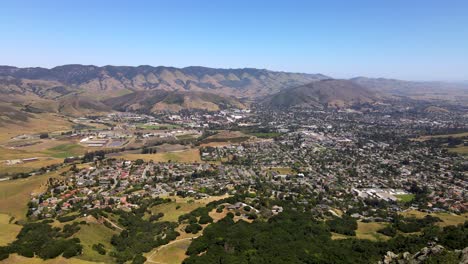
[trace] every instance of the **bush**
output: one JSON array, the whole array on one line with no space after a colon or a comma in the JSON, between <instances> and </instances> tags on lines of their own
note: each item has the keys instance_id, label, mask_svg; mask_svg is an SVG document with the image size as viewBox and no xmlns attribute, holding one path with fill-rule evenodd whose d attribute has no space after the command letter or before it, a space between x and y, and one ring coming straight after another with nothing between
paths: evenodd
<instances>
[{"instance_id":1,"label":"bush","mask_svg":"<svg viewBox=\"0 0 468 264\"><path fill-rule=\"evenodd\" d=\"M202 226L198 224L194 223L192 224L187 225L184 231L187 233L190 233L195 234L199 232L201 229L202 231Z\"/></svg>"},{"instance_id":2,"label":"bush","mask_svg":"<svg viewBox=\"0 0 468 264\"><path fill-rule=\"evenodd\" d=\"M106 251L103 244L99 243L100 244L93 244L92 249L96 251L101 255L105 255L106 253Z\"/></svg>"},{"instance_id":3,"label":"bush","mask_svg":"<svg viewBox=\"0 0 468 264\"><path fill-rule=\"evenodd\" d=\"M199 222L199 224L206 224L211 223L213 222L213 218L208 215L209 214L205 214L201 216Z\"/></svg>"},{"instance_id":4,"label":"bush","mask_svg":"<svg viewBox=\"0 0 468 264\"><path fill-rule=\"evenodd\" d=\"M331 220L326 221L326 224L330 227L330 231L344 235L355 236L355 231L357 228L357 224L356 219L346 215L341 218L337 217Z\"/></svg>"},{"instance_id":5,"label":"bush","mask_svg":"<svg viewBox=\"0 0 468 264\"><path fill-rule=\"evenodd\" d=\"M387 236L393 237L397 234L397 230L393 227L392 226L388 226L386 227L381 229L377 231L377 232Z\"/></svg>"}]
</instances>

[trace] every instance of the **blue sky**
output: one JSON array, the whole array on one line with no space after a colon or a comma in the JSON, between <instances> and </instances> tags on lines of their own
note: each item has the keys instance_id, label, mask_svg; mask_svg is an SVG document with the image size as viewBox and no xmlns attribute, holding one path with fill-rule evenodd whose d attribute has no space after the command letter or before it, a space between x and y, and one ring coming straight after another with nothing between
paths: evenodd
<instances>
[{"instance_id":1,"label":"blue sky","mask_svg":"<svg viewBox=\"0 0 468 264\"><path fill-rule=\"evenodd\" d=\"M0 8L0 65L53 67L58 65L75 63L101 65L158 65L182 67L193 65L226 68L252 67L295 72L321 73L340 78L359 76L400 78L410 80L468 80L468 1L392 0L353 1L349 0L307 1L290 0L278 1L211 0L123 1L88 0L82 1L50 0L2 1Z\"/></svg>"}]
</instances>

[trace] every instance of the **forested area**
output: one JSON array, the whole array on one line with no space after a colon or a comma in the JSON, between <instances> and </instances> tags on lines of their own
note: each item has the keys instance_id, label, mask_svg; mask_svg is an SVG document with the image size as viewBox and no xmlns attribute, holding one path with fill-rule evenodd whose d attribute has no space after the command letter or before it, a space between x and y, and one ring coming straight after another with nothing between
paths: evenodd
<instances>
[{"instance_id":1,"label":"forested area","mask_svg":"<svg viewBox=\"0 0 468 264\"><path fill-rule=\"evenodd\" d=\"M425 221L425 228L421 230L421 235L412 235L408 236L398 235L385 242L374 242L367 240L352 239L336 240L331 239L331 230L353 230L355 224L350 220L334 220L326 222L315 220L311 214L292 211L286 211L265 221L255 221L250 224L243 221L234 222L232 214L216 223L212 224L205 229L202 236L193 241L186 253L191 256L185 260L184 264L213 263L377 263L387 251L398 252L415 252L426 246L429 242L437 240L439 244L449 249L463 249L468 243L468 222L463 225L441 228L431 224L432 220Z\"/></svg>"}]
</instances>

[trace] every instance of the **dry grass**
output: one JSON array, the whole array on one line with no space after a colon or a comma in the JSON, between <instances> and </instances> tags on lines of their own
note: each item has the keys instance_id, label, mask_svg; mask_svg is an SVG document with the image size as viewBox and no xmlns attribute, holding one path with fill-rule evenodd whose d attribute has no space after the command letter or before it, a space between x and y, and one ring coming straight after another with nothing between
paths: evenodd
<instances>
[{"instance_id":1,"label":"dry grass","mask_svg":"<svg viewBox=\"0 0 468 264\"><path fill-rule=\"evenodd\" d=\"M269 172L276 172L280 174L289 174L293 173L292 169L291 168L283 167L273 167L268 169Z\"/></svg>"},{"instance_id":2,"label":"dry grass","mask_svg":"<svg viewBox=\"0 0 468 264\"><path fill-rule=\"evenodd\" d=\"M158 250L149 254L147 254L151 257L147 259L149 263L170 264L180 264L188 256L184 254L192 241L191 239L184 239L182 240L178 240L165 247L162 247Z\"/></svg>"},{"instance_id":3,"label":"dry grass","mask_svg":"<svg viewBox=\"0 0 468 264\"><path fill-rule=\"evenodd\" d=\"M455 225L462 224L466 221L468 221L468 213L466 213L459 215L447 213L434 213L430 214L423 212L422 212L415 210L411 210L403 212L402 211L401 215L408 217L422 218L428 215L429 215L440 218L443 221L436 224L442 227L451 225Z\"/></svg>"},{"instance_id":4,"label":"dry grass","mask_svg":"<svg viewBox=\"0 0 468 264\"><path fill-rule=\"evenodd\" d=\"M191 203L183 202L172 202L170 203L166 203L158 205L152 208L151 210L153 214L160 213L164 213L164 217L161 218L162 221L167 221L176 222L178 221L178 217L182 215L190 212L202 206L203 206L203 204L195 202ZM180 208L178 209L175 208L179 206Z\"/></svg>"},{"instance_id":5,"label":"dry grass","mask_svg":"<svg viewBox=\"0 0 468 264\"><path fill-rule=\"evenodd\" d=\"M14 254L10 254L9 258L6 259L1 262L4 264L15 264L19 263L32 264L94 264L99 263L97 262L92 262L74 258L67 259L62 257L58 257L54 259L47 260L43 260L39 258L28 258ZM107 262L98 262L100 263L105 263Z\"/></svg>"},{"instance_id":6,"label":"dry grass","mask_svg":"<svg viewBox=\"0 0 468 264\"><path fill-rule=\"evenodd\" d=\"M222 199L229 197L227 194L222 196L211 196L207 198L196 200L189 198L183 198L175 196L170 197L173 201L173 202L161 204L153 207L151 210L153 214L160 213L164 213L164 217L161 218L162 221L166 221L177 222L179 216L190 212L200 207L204 206L210 202ZM176 209L177 205L181 208Z\"/></svg>"},{"instance_id":7,"label":"dry grass","mask_svg":"<svg viewBox=\"0 0 468 264\"><path fill-rule=\"evenodd\" d=\"M458 146L454 148L448 148L449 153L450 152L457 153L463 155L468 155L468 146L460 145L462 146Z\"/></svg>"},{"instance_id":8,"label":"dry grass","mask_svg":"<svg viewBox=\"0 0 468 264\"><path fill-rule=\"evenodd\" d=\"M45 184L48 178L53 177L58 177L58 174L69 168L63 168L63 169L53 172L37 176L32 176L28 178L24 179L11 180L5 181L0 182L0 213L7 214L16 218L17 220L25 218L27 210L27 204L29 201L32 193L37 193L45 190L46 186Z\"/></svg>"},{"instance_id":9,"label":"dry grass","mask_svg":"<svg viewBox=\"0 0 468 264\"><path fill-rule=\"evenodd\" d=\"M11 138L21 134L34 134L44 132L51 132L64 131L68 130L72 127L73 123L67 120L67 118L59 115L53 114L35 114L36 118L32 118L25 122L14 124L9 124L0 126L0 143L4 143Z\"/></svg>"},{"instance_id":10,"label":"dry grass","mask_svg":"<svg viewBox=\"0 0 468 264\"><path fill-rule=\"evenodd\" d=\"M352 238L352 237L336 233L332 232L331 235L331 239L334 240L345 239Z\"/></svg>"},{"instance_id":11,"label":"dry grass","mask_svg":"<svg viewBox=\"0 0 468 264\"><path fill-rule=\"evenodd\" d=\"M358 228L356 231L356 237L359 239L365 239L375 241L382 241L390 239L390 237L377 233L377 231L387 226L388 225L384 223L370 222L371 223L358 222Z\"/></svg>"},{"instance_id":12,"label":"dry grass","mask_svg":"<svg viewBox=\"0 0 468 264\"><path fill-rule=\"evenodd\" d=\"M34 170L39 168L44 167L55 164L59 164L63 162L63 159L51 158L41 158L37 161L24 163L20 164L12 165L6 165L5 161L0 163L0 171L3 173L17 173L30 172Z\"/></svg>"},{"instance_id":13,"label":"dry grass","mask_svg":"<svg viewBox=\"0 0 468 264\"><path fill-rule=\"evenodd\" d=\"M11 217L12 216L10 216L6 214L0 214L0 231L1 229L0 236L0 246L4 246L11 242L15 240L16 236L19 232L21 230L21 226L14 224L9 222Z\"/></svg>"},{"instance_id":14,"label":"dry grass","mask_svg":"<svg viewBox=\"0 0 468 264\"><path fill-rule=\"evenodd\" d=\"M429 140L433 138L446 138L450 137L457 138L466 137L468 136L468 132L465 132L461 133L450 134L438 135L434 135L420 136L420 137L415 139L415 140L420 141L424 141Z\"/></svg>"},{"instance_id":15,"label":"dry grass","mask_svg":"<svg viewBox=\"0 0 468 264\"><path fill-rule=\"evenodd\" d=\"M109 263L113 261L112 257L109 256L112 246L110 242L112 235L117 234L117 232L110 229L101 224L95 223L90 223L86 225L80 225L81 229L73 236L80 239L80 242L83 246L83 255L77 257L80 259L88 261ZM101 255L92 249L93 244L97 244L102 243L107 251L106 255Z\"/></svg>"}]
</instances>

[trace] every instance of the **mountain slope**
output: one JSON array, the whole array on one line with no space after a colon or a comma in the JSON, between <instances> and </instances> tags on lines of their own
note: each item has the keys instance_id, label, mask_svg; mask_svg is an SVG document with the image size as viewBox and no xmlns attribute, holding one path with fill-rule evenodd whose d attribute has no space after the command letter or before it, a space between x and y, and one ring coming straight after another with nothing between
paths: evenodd
<instances>
[{"instance_id":1,"label":"mountain slope","mask_svg":"<svg viewBox=\"0 0 468 264\"><path fill-rule=\"evenodd\" d=\"M135 111L147 113L166 111L178 111L184 109L201 109L213 111L232 107L241 108L246 107L239 100L233 97L225 96L221 96L213 93L193 91L173 91L156 90L152 91L140 91L118 97L105 100L104 103L116 110L123 111Z\"/></svg>"},{"instance_id":2,"label":"mountain slope","mask_svg":"<svg viewBox=\"0 0 468 264\"><path fill-rule=\"evenodd\" d=\"M308 108L341 107L344 107L359 103L375 102L380 97L375 93L351 81L347 80L328 79L311 83L291 89L284 90L274 95L265 98L262 103L265 106L278 109L295 107Z\"/></svg>"},{"instance_id":3,"label":"mountain slope","mask_svg":"<svg viewBox=\"0 0 468 264\"><path fill-rule=\"evenodd\" d=\"M398 97L402 96L418 100L432 101L436 100L440 100L456 102L463 104L468 104L468 84L462 83L438 82L424 82L406 81L393 79L357 77L349 80L368 89L379 92Z\"/></svg>"},{"instance_id":4,"label":"mountain slope","mask_svg":"<svg viewBox=\"0 0 468 264\"><path fill-rule=\"evenodd\" d=\"M70 90L93 96L100 94L107 98L120 96L135 91L155 90L178 91L208 91L213 93L243 97L255 97L270 94L278 91L283 88L292 87L323 79L328 77L318 74L312 74L277 72L268 70L247 68L243 69L218 69L202 67L188 67L184 68L141 66L136 67L122 66L106 66L102 67L82 65L63 65L51 69L39 68L19 68L7 66L0 66L0 78L4 83L8 82L8 90L21 91L30 90L35 93L40 93L50 96L58 96L62 93L69 93ZM50 95L42 90L52 90ZM0 89L4 90L3 84Z\"/></svg>"}]
</instances>

